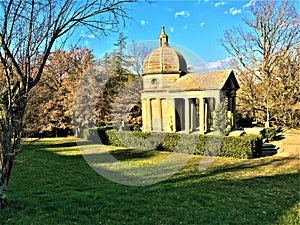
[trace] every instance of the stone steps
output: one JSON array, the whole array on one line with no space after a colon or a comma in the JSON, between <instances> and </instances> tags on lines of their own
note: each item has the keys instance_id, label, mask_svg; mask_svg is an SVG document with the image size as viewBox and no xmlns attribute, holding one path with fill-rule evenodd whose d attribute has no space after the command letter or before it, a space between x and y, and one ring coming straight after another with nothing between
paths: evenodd
<instances>
[{"instance_id":1,"label":"stone steps","mask_svg":"<svg viewBox=\"0 0 300 225\"><path fill-rule=\"evenodd\" d=\"M263 157L268 156L272 156L276 154L277 154L278 149L279 149L276 145L268 143L263 143L262 148L262 155Z\"/></svg>"}]
</instances>

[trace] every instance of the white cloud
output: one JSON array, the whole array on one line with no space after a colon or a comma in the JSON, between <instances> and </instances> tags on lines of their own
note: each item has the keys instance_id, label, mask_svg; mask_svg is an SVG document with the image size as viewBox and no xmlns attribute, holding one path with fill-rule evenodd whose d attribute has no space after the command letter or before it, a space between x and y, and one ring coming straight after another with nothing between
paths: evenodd
<instances>
[{"instance_id":1,"label":"white cloud","mask_svg":"<svg viewBox=\"0 0 300 225\"><path fill-rule=\"evenodd\" d=\"M208 2L210 0L198 0L198 3L204 2Z\"/></svg>"},{"instance_id":2,"label":"white cloud","mask_svg":"<svg viewBox=\"0 0 300 225\"><path fill-rule=\"evenodd\" d=\"M189 17L190 15L190 13L188 11L184 10L183 11L177 12L175 14L175 18L179 17L177 16Z\"/></svg>"},{"instance_id":3,"label":"white cloud","mask_svg":"<svg viewBox=\"0 0 300 225\"><path fill-rule=\"evenodd\" d=\"M255 4L257 0L251 0L251 1L244 5L243 8L248 7L255 5Z\"/></svg>"},{"instance_id":4,"label":"white cloud","mask_svg":"<svg viewBox=\"0 0 300 225\"><path fill-rule=\"evenodd\" d=\"M233 60L233 57L229 57L227 58L213 62L207 63L207 66L209 70L222 69L227 68L228 64Z\"/></svg>"},{"instance_id":5,"label":"white cloud","mask_svg":"<svg viewBox=\"0 0 300 225\"><path fill-rule=\"evenodd\" d=\"M226 4L228 3L221 1L223 2L217 2L213 5L216 7L221 6Z\"/></svg>"},{"instance_id":6,"label":"white cloud","mask_svg":"<svg viewBox=\"0 0 300 225\"><path fill-rule=\"evenodd\" d=\"M229 14L234 15L241 13L242 10L241 9L237 9L233 7L228 10L230 11L225 11L225 14Z\"/></svg>"},{"instance_id":7,"label":"white cloud","mask_svg":"<svg viewBox=\"0 0 300 225\"><path fill-rule=\"evenodd\" d=\"M141 25L144 26L146 25L147 21L145 20L141 20Z\"/></svg>"},{"instance_id":8,"label":"white cloud","mask_svg":"<svg viewBox=\"0 0 300 225\"><path fill-rule=\"evenodd\" d=\"M89 35L88 36L88 37L93 39L97 37L96 36L95 34L91 34Z\"/></svg>"},{"instance_id":9,"label":"white cloud","mask_svg":"<svg viewBox=\"0 0 300 225\"><path fill-rule=\"evenodd\" d=\"M80 38L89 38L93 39L97 37L96 36L95 34L89 34L84 31L81 31L80 36L79 34Z\"/></svg>"},{"instance_id":10,"label":"white cloud","mask_svg":"<svg viewBox=\"0 0 300 225\"><path fill-rule=\"evenodd\" d=\"M174 28L172 26L170 29L171 32L174 32Z\"/></svg>"},{"instance_id":11,"label":"white cloud","mask_svg":"<svg viewBox=\"0 0 300 225\"><path fill-rule=\"evenodd\" d=\"M201 22L200 25L200 27L203 27L205 24L205 22Z\"/></svg>"},{"instance_id":12,"label":"white cloud","mask_svg":"<svg viewBox=\"0 0 300 225\"><path fill-rule=\"evenodd\" d=\"M197 1L196 1L194 5L196 6L202 4L202 3L205 4L209 3L210 1L214 1L212 0L199 0Z\"/></svg>"},{"instance_id":13,"label":"white cloud","mask_svg":"<svg viewBox=\"0 0 300 225\"><path fill-rule=\"evenodd\" d=\"M110 25L106 25L105 28L106 30L110 30L112 27L112 25L108 24Z\"/></svg>"},{"instance_id":14,"label":"white cloud","mask_svg":"<svg viewBox=\"0 0 300 225\"><path fill-rule=\"evenodd\" d=\"M81 37L85 37L86 35L87 34L83 31L82 30L79 36Z\"/></svg>"}]
</instances>

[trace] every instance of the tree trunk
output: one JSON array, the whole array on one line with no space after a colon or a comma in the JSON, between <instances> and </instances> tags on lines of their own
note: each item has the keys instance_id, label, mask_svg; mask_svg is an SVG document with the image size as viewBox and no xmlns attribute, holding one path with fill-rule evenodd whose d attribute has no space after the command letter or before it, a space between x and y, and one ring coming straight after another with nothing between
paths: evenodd
<instances>
[{"instance_id":1,"label":"tree trunk","mask_svg":"<svg viewBox=\"0 0 300 225\"><path fill-rule=\"evenodd\" d=\"M6 196L6 192L10 177L13 166L13 161L14 163L15 156L11 156L5 155L4 158L5 159L1 162L2 166L0 173L0 209L6 208L8 205L7 199Z\"/></svg>"},{"instance_id":2,"label":"tree trunk","mask_svg":"<svg viewBox=\"0 0 300 225\"><path fill-rule=\"evenodd\" d=\"M21 95L19 96L17 95L12 97L10 96L7 97L7 102L12 102L13 97L14 97L21 101L16 103L20 107L12 107L10 103L5 112L6 113L2 113L2 120L0 120L0 130L1 134L0 139L1 144L0 147L0 203L0 208L4 208L8 205L6 197L6 192L10 177L14 161L16 157L20 150L20 145L22 133L22 128L23 124L22 124L24 112L25 111L27 98L22 96L25 96L22 91L20 91Z\"/></svg>"},{"instance_id":3,"label":"tree trunk","mask_svg":"<svg viewBox=\"0 0 300 225\"><path fill-rule=\"evenodd\" d=\"M269 108L267 105L266 118L267 116L265 124L265 128L269 128L270 126L270 117L269 112Z\"/></svg>"},{"instance_id":4,"label":"tree trunk","mask_svg":"<svg viewBox=\"0 0 300 225\"><path fill-rule=\"evenodd\" d=\"M0 173L0 208L2 208L2 209L7 207L8 203L7 204L6 193L6 186L7 188L6 179L6 175L1 172Z\"/></svg>"},{"instance_id":5,"label":"tree trunk","mask_svg":"<svg viewBox=\"0 0 300 225\"><path fill-rule=\"evenodd\" d=\"M0 173L0 208L6 208L8 204L6 196L6 192L8 183L10 176L13 162L12 160L8 160L5 165L2 166L2 171Z\"/></svg>"}]
</instances>

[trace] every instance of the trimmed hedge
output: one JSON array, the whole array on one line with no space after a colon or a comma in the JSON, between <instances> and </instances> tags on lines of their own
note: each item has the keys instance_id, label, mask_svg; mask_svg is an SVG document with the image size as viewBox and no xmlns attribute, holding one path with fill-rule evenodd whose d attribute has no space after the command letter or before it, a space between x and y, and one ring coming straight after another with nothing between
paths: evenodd
<instances>
[{"instance_id":1,"label":"trimmed hedge","mask_svg":"<svg viewBox=\"0 0 300 225\"><path fill-rule=\"evenodd\" d=\"M226 136L225 137L208 135L189 134L169 133L157 133L118 131L107 128L93 128L85 130L84 135L85 139L96 142L101 140L101 144L119 146L144 150L157 149L157 150L174 152L173 151L192 154L201 155L206 151L206 155L217 156L231 157L243 159L248 159L261 156L262 139L261 135L245 135L240 137Z\"/></svg>"}]
</instances>

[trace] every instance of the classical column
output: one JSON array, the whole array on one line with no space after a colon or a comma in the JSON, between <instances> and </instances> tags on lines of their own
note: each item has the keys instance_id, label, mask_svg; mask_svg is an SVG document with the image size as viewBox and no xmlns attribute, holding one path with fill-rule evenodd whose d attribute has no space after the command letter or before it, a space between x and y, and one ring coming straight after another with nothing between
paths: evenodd
<instances>
[{"instance_id":1,"label":"classical column","mask_svg":"<svg viewBox=\"0 0 300 225\"><path fill-rule=\"evenodd\" d=\"M232 111L232 97L231 94L228 98L228 109L226 110L231 111Z\"/></svg>"},{"instance_id":2,"label":"classical column","mask_svg":"<svg viewBox=\"0 0 300 225\"><path fill-rule=\"evenodd\" d=\"M150 131L152 130L152 114L151 103L151 99L149 99L151 98L147 99L147 130Z\"/></svg>"},{"instance_id":3,"label":"classical column","mask_svg":"<svg viewBox=\"0 0 300 225\"><path fill-rule=\"evenodd\" d=\"M236 96L235 91L231 91L228 98L228 116L230 119L230 126L234 128L236 124L235 125L236 121L236 109L235 111L236 105Z\"/></svg>"},{"instance_id":4,"label":"classical column","mask_svg":"<svg viewBox=\"0 0 300 225\"><path fill-rule=\"evenodd\" d=\"M204 116L205 120L204 118L205 124L205 128L204 129L206 133L208 130L208 105L206 101L204 104Z\"/></svg>"},{"instance_id":5,"label":"classical column","mask_svg":"<svg viewBox=\"0 0 300 225\"><path fill-rule=\"evenodd\" d=\"M175 99L173 99L173 110L172 115L173 113L172 120L172 128L173 130L171 131L176 132L176 110Z\"/></svg>"},{"instance_id":6,"label":"classical column","mask_svg":"<svg viewBox=\"0 0 300 225\"><path fill-rule=\"evenodd\" d=\"M162 131L162 126L163 128L162 121L162 102L161 98L158 98L157 101L158 117L158 124L157 128L158 126L158 131Z\"/></svg>"},{"instance_id":7,"label":"classical column","mask_svg":"<svg viewBox=\"0 0 300 225\"><path fill-rule=\"evenodd\" d=\"M147 109L147 99L142 99L142 122L143 124L142 129L143 131L147 131L148 129L148 123L147 112L148 114Z\"/></svg>"},{"instance_id":8,"label":"classical column","mask_svg":"<svg viewBox=\"0 0 300 225\"><path fill-rule=\"evenodd\" d=\"M236 95L235 91L233 92L232 93L232 126L233 128L237 128L236 123Z\"/></svg>"},{"instance_id":9,"label":"classical column","mask_svg":"<svg viewBox=\"0 0 300 225\"><path fill-rule=\"evenodd\" d=\"M185 98L185 113L184 111L185 115L184 113L185 117L185 132L189 133L190 123L190 109L189 105L190 107L189 99L187 98Z\"/></svg>"},{"instance_id":10,"label":"classical column","mask_svg":"<svg viewBox=\"0 0 300 225\"><path fill-rule=\"evenodd\" d=\"M194 115L195 110L195 106L193 102L191 102L190 107L190 128L192 132L195 128L195 113Z\"/></svg>"},{"instance_id":11,"label":"classical column","mask_svg":"<svg viewBox=\"0 0 300 225\"><path fill-rule=\"evenodd\" d=\"M205 132L205 120L204 109L205 111L204 106L204 99L202 98L200 98L199 105L199 126L200 126L199 128L200 134L204 134Z\"/></svg>"}]
</instances>

